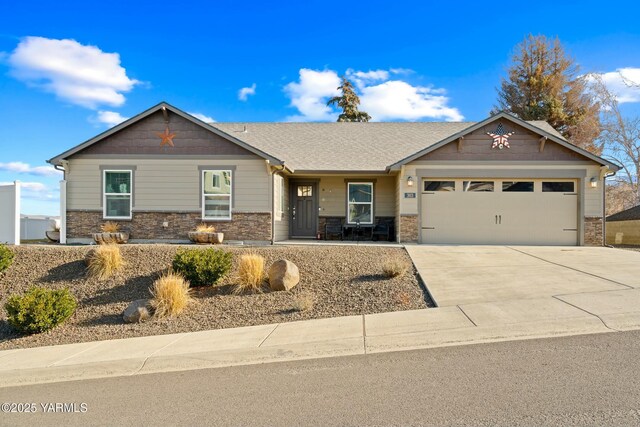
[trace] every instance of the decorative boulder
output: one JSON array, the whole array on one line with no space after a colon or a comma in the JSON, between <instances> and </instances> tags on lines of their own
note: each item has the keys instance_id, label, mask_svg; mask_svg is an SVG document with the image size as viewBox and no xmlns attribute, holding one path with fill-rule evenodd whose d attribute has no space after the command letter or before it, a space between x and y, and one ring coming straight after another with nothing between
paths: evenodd
<instances>
[{"instance_id":1,"label":"decorative boulder","mask_svg":"<svg viewBox=\"0 0 640 427\"><path fill-rule=\"evenodd\" d=\"M188 236L191 241L198 244L222 244L224 237L224 233L216 232L206 232L192 231L188 232Z\"/></svg>"},{"instance_id":2,"label":"decorative boulder","mask_svg":"<svg viewBox=\"0 0 640 427\"><path fill-rule=\"evenodd\" d=\"M140 299L134 301L124 310L123 315L123 320L127 323L139 323L143 322L151 317L151 314L149 310L150 305L150 301L147 299Z\"/></svg>"},{"instance_id":3,"label":"decorative boulder","mask_svg":"<svg viewBox=\"0 0 640 427\"><path fill-rule=\"evenodd\" d=\"M269 273L268 272L270 288L275 291L285 290L289 290L298 284L300 279L299 270L295 264L288 260L283 259L275 262L270 266Z\"/></svg>"}]
</instances>

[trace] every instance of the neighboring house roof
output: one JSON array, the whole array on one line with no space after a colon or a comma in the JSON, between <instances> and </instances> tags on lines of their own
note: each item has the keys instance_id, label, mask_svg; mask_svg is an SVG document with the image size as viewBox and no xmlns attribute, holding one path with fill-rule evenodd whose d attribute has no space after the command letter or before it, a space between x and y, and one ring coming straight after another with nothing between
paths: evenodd
<instances>
[{"instance_id":1,"label":"neighboring house roof","mask_svg":"<svg viewBox=\"0 0 640 427\"><path fill-rule=\"evenodd\" d=\"M611 222L619 221L640 220L640 205L636 206L606 217L606 221Z\"/></svg>"},{"instance_id":2,"label":"neighboring house roof","mask_svg":"<svg viewBox=\"0 0 640 427\"><path fill-rule=\"evenodd\" d=\"M523 121L503 112L493 116L481 122L382 122L356 123L206 123L164 102L49 160L53 164L57 164L91 145L140 120L164 108L194 122L268 160L274 164L285 165L289 170L299 172L378 172L395 169L496 119L504 118L550 139L614 170L618 170L618 166L569 143L545 121Z\"/></svg>"}]
</instances>

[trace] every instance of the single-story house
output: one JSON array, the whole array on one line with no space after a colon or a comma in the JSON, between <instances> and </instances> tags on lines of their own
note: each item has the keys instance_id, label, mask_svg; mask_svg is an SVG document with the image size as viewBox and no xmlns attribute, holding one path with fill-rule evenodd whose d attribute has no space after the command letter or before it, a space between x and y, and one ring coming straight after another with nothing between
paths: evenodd
<instances>
[{"instance_id":1,"label":"single-story house","mask_svg":"<svg viewBox=\"0 0 640 427\"><path fill-rule=\"evenodd\" d=\"M392 240L403 243L469 244L592 245L603 245L604 179L618 170L616 165L569 143L546 122L525 121L501 112L480 122L360 123L206 123L164 102L47 161L65 172L61 183L62 241L83 243L107 220L120 222L131 234L132 241L182 241L197 224L211 221L227 240L273 242L292 239L324 237L327 224L361 228L360 232L380 223L392 225Z\"/></svg>"},{"instance_id":2,"label":"single-story house","mask_svg":"<svg viewBox=\"0 0 640 427\"><path fill-rule=\"evenodd\" d=\"M609 245L640 245L640 205L639 205L606 217L606 243Z\"/></svg>"}]
</instances>

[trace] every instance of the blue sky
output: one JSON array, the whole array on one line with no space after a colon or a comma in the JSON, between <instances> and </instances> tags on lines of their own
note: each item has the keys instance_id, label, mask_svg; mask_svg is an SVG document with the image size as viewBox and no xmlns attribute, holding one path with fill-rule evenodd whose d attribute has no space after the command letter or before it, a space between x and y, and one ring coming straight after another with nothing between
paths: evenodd
<instances>
[{"instance_id":1,"label":"blue sky","mask_svg":"<svg viewBox=\"0 0 640 427\"><path fill-rule=\"evenodd\" d=\"M603 73L631 112L639 110L640 94L621 86L616 71L622 69L631 77L640 76L640 6L635 2L555 1L519 2L342 2L320 1L292 2L192 2L188 5L159 1L113 1L107 2L8 2L3 7L3 23L0 30L0 182L24 181L23 214L58 214L57 184L60 177L46 168L45 160L100 133L124 118L130 117L163 100L185 110L218 121L335 120L336 113L323 106L335 87L338 76L347 73L358 85L364 108L377 120L482 120L495 103L496 91L514 48L529 33L557 36L585 71Z\"/></svg>"}]
</instances>

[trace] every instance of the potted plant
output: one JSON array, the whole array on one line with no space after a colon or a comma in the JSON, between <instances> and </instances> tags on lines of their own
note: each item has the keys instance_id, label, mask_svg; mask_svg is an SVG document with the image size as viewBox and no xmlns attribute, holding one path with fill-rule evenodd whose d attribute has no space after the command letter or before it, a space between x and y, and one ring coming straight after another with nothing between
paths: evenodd
<instances>
[{"instance_id":1,"label":"potted plant","mask_svg":"<svg viewBox=\"0 0 640 427\"><path fill-rule=\"evenodd\" d=\"M51 224L53 228L52 230L47 230L45 233L46 237L52 242L56 242L56 243L60 241L60 226L57 221L51 221Z\"/></svg>"},{"instance_id":2,"label":"potted plant","mask_svg":"<svg viewBox=\"0 0 640 427\"><path fill-rule=\"evenodd\" d=\"M120 231L120 225L117 223L112 221L108 221L101 225L101 233L93 233L92 236L94 240L97 244L106 244L115 243L122 244L126 243L129 239L129 233L125 231Z\"/></svg>"},{"instance_id":3,"label":"potted plant","mask_svg":"<svg viewBox=\"0 0 640 427\"><path fill-rule=\"evenodd\" d=\"M222 244L224 237L224 233L216 232L216 229L214 225L201 223L194 230L189 232L188 235L190 241L199 244Z\"/></svg>"}]
</instances>

